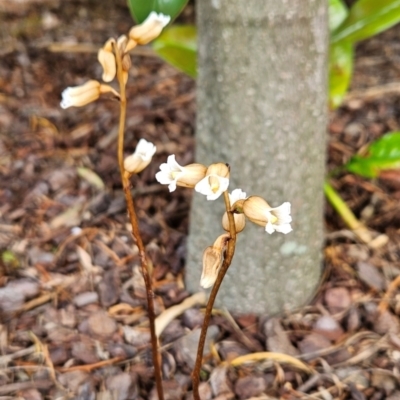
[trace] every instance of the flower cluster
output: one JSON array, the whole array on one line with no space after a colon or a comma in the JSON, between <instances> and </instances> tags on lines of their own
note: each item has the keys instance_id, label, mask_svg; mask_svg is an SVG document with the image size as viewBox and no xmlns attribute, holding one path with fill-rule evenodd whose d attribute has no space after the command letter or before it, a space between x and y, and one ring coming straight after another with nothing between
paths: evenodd
<instances>
[{"instance_id":1,"label":"flower cluster","mask_svg":"<svg viewBox=\"0 0 400 400\"><path fill-rule=\"evenodd\" d=\"M103 70L102 78L104 82L110 82L115 78L117 71L117 64L115 55L117 51L121 57L122 77L125 84L128 78L128 72L131 66L131 60L128 52L138 45L143 45L148 43L157 37L165 26L169 23L171 17L151 12L147 18L142 24L132 27L127 35L120 36L117 40L110 38L98 52L98 60L102 66ZM72 106L79 107L90 103L98 99L102 93L110 93L119 99L119 93L109 85L103 84L95 80L90 80L84 84L73 88L69 87L63 91L62 96L61 107L65 109Z\"/></svg>"},{"instance_id":2,"label":"flower cluster","mask_svg":"<svg viewBox=\"0 0 400 400\"><path fill-rule=\"evenodd\" d=\"M169 191L171 192L175 190L177 186L193 188L198 192L206 196L208 200L216 200L223 192L227 190L229 183L229 168L226 164L220 163L212 164L208 167L196 163L185 166L181 166L175 159L175 155L170 155L167 160L167 163L161 164L160 171L156 174L156 178L159 183L168 185Z\"/></svg>"},{"instance_id":3,"label":"flower cluster","mask_svg":"<svg viewBox=\"0 0 400 400\"><path fill-rule=\"evenodd\" d=\"M229 166L222 163L215 163L207 167L201 164L190 164L182 167L176 160L174 155L170 155L165 163L161 164L160 170L156 175L157 181L168 186L171 193L178 186L191 188L207 197L207 200L215 200L228 189L230 173ZM233 214L236 234L240 232L245 228L246 218L256 224L263 226L268 234L278 232L286 234L292 231L291 205L288 201L277 207L272 207L262 198L258 196L247 197L245 192L240 189L235 189L229 195L230 210ZM229 232L219 236L215 242L204 251L203 258L203 269L200 283L203 288L208 288L214 284L223 261L224 253L230 237ZM222 218L222 225L225 231L230 232L228 215L226 211Z\"/></svg>"}]
</instances>

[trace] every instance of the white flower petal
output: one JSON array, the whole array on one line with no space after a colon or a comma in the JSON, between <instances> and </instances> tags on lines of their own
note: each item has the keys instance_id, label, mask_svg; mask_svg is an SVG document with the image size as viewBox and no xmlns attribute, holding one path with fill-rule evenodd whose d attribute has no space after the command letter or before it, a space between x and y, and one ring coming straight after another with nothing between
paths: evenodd
<instances>
[{"instance_id":1,"label":"white flower petal","mask_svg":"<svg viewBox=\"0 0 400 400\"><path fill-rule=\"evenodd\" d=\"M206 196L207 196L207 200L214 200L218 198L225 191L226 191L229 185L229 178L223 178L216 175L208 175L196 184L195 189L198 192ZM211 188L209 178L212 176L218 178L219 182L219 187L217 191L215 193Z\"/></svg>"},{"instance_id":2,"label":"white flower petal","mask_svg":"<svg viewBox=\"0 0 400 400\"><path fill-rule=\"evenodd\" d=\"M293 230L290 224L289 223L287 224L276 225L275 228L276 231L281 233L286 234L292 231Z\"/></svg>"},{"instance_id":3,"label":"white flower petal","mask_svg":"<svg viewBox=\"0 0 400 400\"><path fill-rule=\"evenodd\" d=\"M232 206L236 201L247 198L246 197L246 192L243 192L239 187L238 189L234 189L229 195L230 203Z\"/></svg>"},{"instance_id":4,"label":"white flower petal","mask_svg":"<svg viewBox=\"0 0 400 400\"><path fill-rule=\"evenodd\" d=\"M290 223L292 222L292 218L290 214L291 210L291 204L288 202L286 202L279 206L280 207L271 208L265 211L266 216L268 220L265 228L268 233L273 233L274 231L286 234L292 231Z\"/></svg>"},{"instance_id":5,"label":"white flower petal","mask_svg":"<svg viewBox=\"0 0 400 400\"><path fill-rule=\"evenodd\" d=\"M266 226L265 227L265 231L270 234L274 233L275 231L275 227L271 222L267 222Z\"/></svg>"},{"instance_id":6,"label":"white flower petal","mask_svg":"<svg viewBox=\"0 0 400 400\"><path fill-rule=\"evenodd\" d=\"M156 179L159 183L163 184L167 184L170 192L176 190L176 186L178 178L183 172L184 168L177 163L175 159L175 155L170 155L167 160L167 163L160 164L160 171L156 175Z\"/></svg>"},{"instance_id":7,"label":"white flower petal","mask_svg":"<svg viewBox=\"0 0 400 400\"><path fill-rule=\"evenodd\" d=\"M206 195L208 195L211 191L212 193L211 188L209 183L208 176L206 176L206 177L199 181L195 186L195 191L196 191L201 194Z\"/></svg>"},{"instance_id":8,"label":"white flower petal","mask_svg":"<svg viewBox=\"0 0 400 400\"><path fill-rule=\"evenodd\" d=\"M143 139L140 139L134 153L141 157L144 161L148 161L151 160L156 151L156 147L153 143L149 142L142 138Z\"/></svg>"}]
</instances>

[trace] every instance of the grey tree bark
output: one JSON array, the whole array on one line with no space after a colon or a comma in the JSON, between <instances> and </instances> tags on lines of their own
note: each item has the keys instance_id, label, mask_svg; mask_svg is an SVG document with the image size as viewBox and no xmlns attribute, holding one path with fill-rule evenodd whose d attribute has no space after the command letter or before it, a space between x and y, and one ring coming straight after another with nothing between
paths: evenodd
<instances>
[{"instance_id":1,"label":"grey tree bark","mask_svg":"<svg viewBox=\"0 0 400 400\"><path fill-rule=\"evenodd\" d=\"M199 0L197 4L199 39L197 95L197 140L196 161L207 165L214 162L228 162L231 167L230 191L239 187L249 195L263 196L273 208L288 200L292 203L293 231L286 235L275 233L271 236L260 227L248 222L245 231L240 233L234 259L218 295L217 306L223 305L234 312L274 313L301 305L311 298L318 283L322 266L323 218L323 183L325 167L326 128L327 116L327 65L328 41L327 0ZM223 213L223 200L211 201L196 193L194 197L191 218L186 282L190 292L199 290L203 251L223 232L220 221Z\"/></svg>"}]
</instances>

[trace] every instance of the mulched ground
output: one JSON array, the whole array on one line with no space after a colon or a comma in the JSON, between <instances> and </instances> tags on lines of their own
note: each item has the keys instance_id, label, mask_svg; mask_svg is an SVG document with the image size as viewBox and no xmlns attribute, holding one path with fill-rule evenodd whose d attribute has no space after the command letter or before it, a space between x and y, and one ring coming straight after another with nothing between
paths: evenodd
<instances>
[{"instance_id":1,"label":"mulched ground","mask_svg":"<svg viewBox=\"0 0 400 400\"><path fill-rule=\"evenodd\" d=\"M0 249L0 399L155 399L143 281L140 273L137 249L130 235L116 161L118 103L103 100L79 109L62 110L59 106L61 90L102 75L94 52L109 37L125 33L132 23L124 1L117 0L111 8L97 1L20 0L0 3ZM361 242L347 229L329 205L326 210L327 237L325 251L326 269L318 293L310 305L280 317L250 315L233 318L226 310L216 310L210 330L201 386L203 399L400 399L400 290L400 250L399 227L400 175L394 171L381 180L370 181L345 173L331 181L354 212L370 229L387 236L388 240L372 247ZM154 181L155 173L168 154L175 153L184 164L193 161L195 104L194 81L155 58L147 48L133 54L126 151L132 151L141 137L156 143L157 152L150 167L134 182L142 232L153 265L157 320L160 333L166 399L192 399L190 375L202 317L203 295L186 293L183 283L190 191L184 189L169 193ZM400 83L399 27L359 45L353 87L343 107L330 116L328 169L338 168L368 142L389 131L400 130ZM246 363L236 357L268 350L270 354L255 363ZM193 5L189 6L182 19L193 20Z\"/></svg>"}]
</instances>

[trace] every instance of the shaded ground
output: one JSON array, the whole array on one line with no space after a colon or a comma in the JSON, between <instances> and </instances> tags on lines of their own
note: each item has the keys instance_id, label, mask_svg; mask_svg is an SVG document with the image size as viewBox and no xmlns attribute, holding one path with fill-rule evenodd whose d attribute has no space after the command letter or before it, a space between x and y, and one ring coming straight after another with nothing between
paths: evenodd
<instances>
[{"instance_id":1,"label":"shaded ground","mask_svg":"<svg viewBox=\"0 0 400 400\"><path fill-rule=\"evenodd\" d=\"M0 155L0 394L0 398L155 399L149 350L144 286L140 275L137 250L130 236L116 162L117 103L103 100L80 109L59 109L60 91L102 74L94 52L108 37L125 33L132 23L123 0L106 9L100 1L20 0L0 3L0 40ZM311 305L279 318L243 316L234 320L225 310L215 313L210 331L211 350L205 360L202 390L204 398L233 399L400 399L399 374L400 356L399 229L400 175L394 173L379 181L368 181L345 173L332 182L355 213L373 230L388 235L388 243L373 247L360 243L328 205L327 214L326 271L319 291ZM163 312L188 297L182 279L185 250L190 192L182 189L171 194L155 182L154 175L168 154L175 153L184 164L193 160L195 106L193 81L152 56L150 51L142 49L133 56L128 117L127 152L134 149L141 136L157 144L157 152L150 167L134 183L144 239L154 268L158 324L169 318ZM389 131L400 130L400 92L398 87L381 85L400 82L399 27L359 46L353 88L344 106L331 116L329 142L329 170L341 165L367 143ZM204 300L196 295L181 316L171 321L160 336L167 399L191 399L190 376L202 313L196 306ZM287 355L270 356L255 364L230 363L238 356L266 350ZM193 9L189 7L183 19L193 19Z\"/></svg>"}]
</instances>

